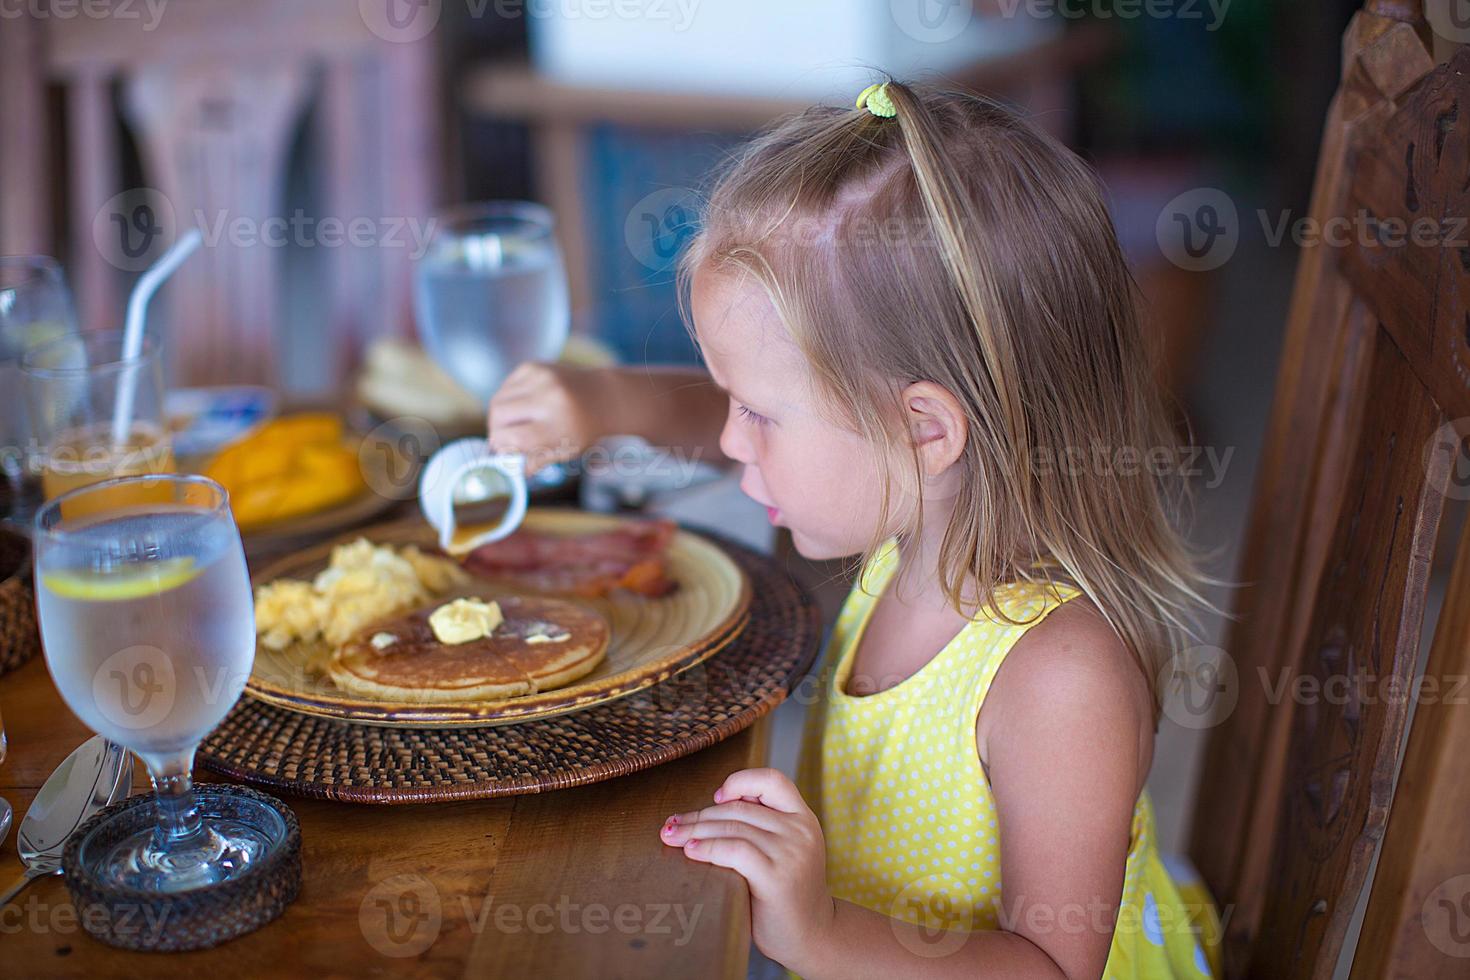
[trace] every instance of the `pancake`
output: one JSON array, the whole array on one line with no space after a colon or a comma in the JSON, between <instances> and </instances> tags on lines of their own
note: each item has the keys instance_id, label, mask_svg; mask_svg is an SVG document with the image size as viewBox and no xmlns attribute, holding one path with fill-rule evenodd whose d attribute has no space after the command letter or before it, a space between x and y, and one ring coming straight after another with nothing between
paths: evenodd
<instances>
[{"instance_id":1,"label":"pancake","mask_svg":"<svg viewBox=\"0 0 1470 980\"><path fill-rule=\"evenodd\" d=\"M428 620L440 603L374 624L354 635L333 654L328 671L334 683L344 691L380 700L426 702L455 702L500 700L565 686L592 671L605 656L610 634L606 622L595 612L570 602L538 597L505 596L496 600L505 619L491 635L459 644L444 644L436 638ZM566 635L560 642L533 642L537 634ZM372 640L381 633L393 635L395 641L380 648Z\"/></svg>"}]
</instances>

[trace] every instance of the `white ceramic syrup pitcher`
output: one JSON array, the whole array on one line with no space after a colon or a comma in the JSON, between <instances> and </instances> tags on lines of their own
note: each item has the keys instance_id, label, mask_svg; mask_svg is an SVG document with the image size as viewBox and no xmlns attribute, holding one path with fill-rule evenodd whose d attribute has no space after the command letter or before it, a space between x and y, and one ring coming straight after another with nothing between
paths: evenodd
<instances>
[{"instance_id":1,"label":"white ceramic syrup pitcher","mask_svg":"<svg viewBox=\"0 0 1470 980\"><path fill-rule=\"evenodd\" d=\"M439 547L451 554L464 554L483 544L499 540L511 534L524 520L528 501L524 456L516 453L494 453L483 438L466 438L447 444L430 458L421 477L419 489L420 507L426 518L439 534ZM476 504L489 515L461 524L455 510L474 510ZM494 503L500 499L506 500L503 510L498 510Z\"/></svg>"}]
</instances>

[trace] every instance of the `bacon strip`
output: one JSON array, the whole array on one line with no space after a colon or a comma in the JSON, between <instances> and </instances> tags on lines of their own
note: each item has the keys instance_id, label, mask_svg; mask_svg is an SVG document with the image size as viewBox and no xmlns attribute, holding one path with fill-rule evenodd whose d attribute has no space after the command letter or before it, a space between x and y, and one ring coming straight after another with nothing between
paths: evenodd
<instances>
[{"instance_id":1,"label":"bacon strip","mask_svg":"<svg viewBox=\"0 0 1470 980\"><path fill-rule=\"evenodd\" d=\"M494 578L507 578L540 591L599 598L620 587L651 598L669 593L677 585L668 576L667 551L678 525L668 519L630 522L614 530L576 535L555 535L522 529L502 540L478 547L465 558L465 566L474 574Z\"/></svg>"}]
</instances>

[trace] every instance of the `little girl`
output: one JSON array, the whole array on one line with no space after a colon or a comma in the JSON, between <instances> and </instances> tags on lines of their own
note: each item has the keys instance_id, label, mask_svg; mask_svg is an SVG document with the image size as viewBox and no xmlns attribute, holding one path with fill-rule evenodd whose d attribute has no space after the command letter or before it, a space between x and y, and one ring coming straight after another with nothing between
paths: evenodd
<instances>
[{"instance_id":1,"label":"little girl","mask_svg":"<svg viewBox=\"0 0 1470 980\"><path fill-rule=\"evenodd\" d=\"M1146 784L1163 682L1201 599L1194 559L1171 524L1178 486L1149 461L1176 442L1138 322L1131 281L1093 173L1070 151L992 102L974 96L924 91L891 81L865 90L856 109L810 109L755 140L713 189L705 222L680 266L692 328L720 397L687 370L590 371L529 364L510 379L490 406L491 443L508 451L574 450L615 431L697 451L718 434L719 453L743 467L742 486L810 559L863 556L862 570L831 635L818 702L810 709L798 784L769 768L732 773L705 810L671 815L659 834L690 859L732 868L749 880L754 941L765 954L802 976L1193 977L1210 976L1219 929L1207 897L1187 902L1159 859Z\"/></svg>"}]
</instances>

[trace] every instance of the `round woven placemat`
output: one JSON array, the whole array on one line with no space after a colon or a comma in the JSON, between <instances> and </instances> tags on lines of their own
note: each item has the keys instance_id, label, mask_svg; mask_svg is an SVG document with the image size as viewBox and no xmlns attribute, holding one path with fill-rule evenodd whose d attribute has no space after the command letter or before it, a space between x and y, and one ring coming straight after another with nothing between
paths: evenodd
<instances>
[{"instance_id":1,"label":"round woven placemat","mask_svg":"<svg viewBox=\"0 0 1470 980\"><path fill-rule=\"evenodd\" d=\"M277 791L355 803L415 803L495 797L546 791L586 784L644 769L695 752L743 730L780 703L814 661L822 632L818 607L775 560L709 534L751 577L753 596L749 625L723 651L669 680L615 701L571 714L508 726L450 730L380 728L309 716L243 698L198 750L199 762L214 772Z\"/></svg>"}]
</instances>

